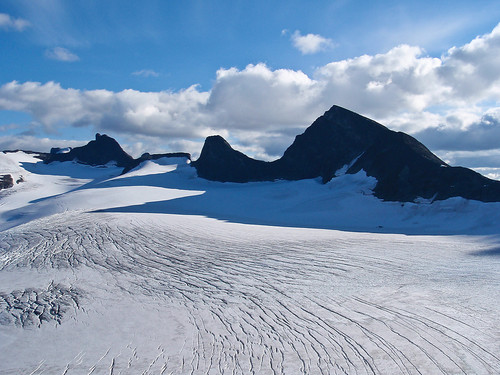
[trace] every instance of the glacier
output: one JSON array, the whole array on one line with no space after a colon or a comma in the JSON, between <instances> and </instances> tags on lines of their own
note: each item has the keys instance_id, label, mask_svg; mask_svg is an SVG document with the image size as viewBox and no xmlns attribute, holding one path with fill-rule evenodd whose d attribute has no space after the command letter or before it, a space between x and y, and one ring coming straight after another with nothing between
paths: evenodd
<instances>
[{"instance_id":1,"label":"glacier","mask_svg":"<svg viewBox=\"0 0 500 375\"><path fill-rule=\"evenodd\" d=\"M148 161L123 176L115 165L98 168L71 162L43 164L27 153L0 154L0 168L16 176L21 175L26 181L0 192L0 374L394 374L455 373L496 374L500 372L500 204L453 198L444 201L411 203L383 202L371 194L376 181L362 173L339 176L324 186L317 180L260 182L242 184L213 182L198 178L194 169L182 158Z\"/></svg>"}]
</instances>

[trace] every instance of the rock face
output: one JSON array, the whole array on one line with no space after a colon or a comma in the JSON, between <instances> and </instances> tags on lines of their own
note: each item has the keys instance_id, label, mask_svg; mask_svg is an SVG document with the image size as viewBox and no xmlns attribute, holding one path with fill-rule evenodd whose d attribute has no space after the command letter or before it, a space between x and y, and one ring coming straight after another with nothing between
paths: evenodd
<instances>
[{"instance_id":1,"label":"rock face","mask_svg":"<svg viewBox=\"0 0 500 375\"><path fill-rule=\"evenodd\" d=\"M295 180L321 177L324 183L335 177L336 172L343 168L345 173L353 174L363 170L370 176L375 177L378 182L374 190L376 196L387 201L412 201L420 197L426 199L441 200L456 196L483 201L500 201L500 182L489 179L469 169L449 166L414 138L402 132L395 132L372 120L338 106L334 106L320 117L302 134L297 136L292 144L280 159L272 162L264 162L250 158L235 150L220 136L208 137L198 160L192 163L196 168L199 176L211 180L225 182L267 181L278 179Z\"/></svg>"},{"instance_id":2,"label":"rock face","mask_svg":"<svg viewBox=\"0 0 500 375\"><path fill-rule=\"evenodd\" d=\"M8 174L4 174L6 175L0 175L0 190L5 189L7 189L13 187L14 183L14 181L12 175Z\"/></svg>"},{"instance_id":3,"label":"rock face","mask_svg":"<svg viewBox=\"0 0 500 375\"><path fill-rule=\"evenodd\" d=\"M191 156L189 153L179 152L174 153L154 154L144 153L140 158L134 159L124 151L116 140L104 134L97 133L95 139L84 146L73 148L68 147L64 148L52 148L49 154L45 153L38 153L38 157L46 163L50 163L56 161L62 162L76 160L80 163L95 166L101 166L114 161L118 167L124 167L122 174L124 174L136 167L142 162L148 160L155 160L165 157L182 157L191 160Z\"/></svg>"},{"instance_id":4,"label":"rock face","mask_svg":"<svg viewBox=\"0 0 500 375\"><path fill-rule=\"evenodd\" d=\"M169 158L184 158L188 160L191 160L191 156L189 153L181 152L174 152L176 153L171 153L153 154L145 153L138 158L133 160L128 166L124 168L122 174L124 174L128 172L136 167L141 163L148 160L155 160L166 157Z\"/></svg>"},{"instance_id":5,"label":"rock face","mask_svg":"<svg viewBox=\"0 0 500 375\"><path fill-rule=\"evenodd\" d=\"M53 149L51 153L47 155L46 159L43 161L46 163L50 163L54 161L61 161L59 162L76 160L81 163L95 166L98 165L104 165L113 161L120 167L127 167L134 159L123 150L116 140L108 136L97 133L94 141L90 141L87 145L80 147L76 147L66 152L61 152L61 150L67 151L64 149Z\"/></svg>"},{"instance_id":6,"label":"rock face","mask_svg":"<svg viewBox=\"0 0 500 375\"><path fill-rule=\"evenodd\" d=\"M197 170L198 176L210 180L228 182L242 182L272 180L276 178L272 171L272 163L257 160L250 158L242 153L233 149L226 140L219 136L211 136L206 139L200 156L197 161L193 163Z\"/></svg>"}]
</instances>

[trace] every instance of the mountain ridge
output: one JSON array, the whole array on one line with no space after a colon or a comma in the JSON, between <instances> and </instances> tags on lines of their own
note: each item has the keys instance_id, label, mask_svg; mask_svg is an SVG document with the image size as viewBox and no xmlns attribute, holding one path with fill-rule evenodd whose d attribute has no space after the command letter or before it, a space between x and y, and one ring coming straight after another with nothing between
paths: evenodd
<instances>
[{"instance_id":1,"label":"mountain ridge","mask_svg":"<svg viewBox=\"0 0 500 375\"><path fill-rule=\"evenodd\" d=\"M207 138L199 158L192 163L197 170L199 176L214 181L229 182L271 181L279 179L296 180L320 177L325 184L335 177L335 173L347 165L346 174L354 174L363 169L368 176L375 177L378 181L374 191L375 196L383 200L407 202L422 198L430 200L442 200L457 196L487 202L500 201L500 182L489 179L467 168L450 166L435 155L420 142L406 133L393 131L370 119L335 104L301 134L296 136L294 141L287 149L281 158L271 162L265 162L250 158L232 148L221 136L215 144L212 137Z\"/></svg>"},{"instance_id":2,"label":"mountain ridge","mask_svg":"<svg viewBox=\"0 0 500 375\"><path fill-rule=\"evenodd\" d=\"M124 151L116 140L104 134L96 133L95 140L91 141L84 146L64 149L57 148L53 148L49 154L47 154L43 162L47 164L56 161L68 161L77 160L82 163L95 166L98 165L104 165L113 161L120 167L127 167L134 159Z\"/></svg>"},{"instance_id":3,"label":"mountain ridge","mask_svg":"<svg viewBox=\"0 0 500 375\"><path fill-rule=\"evenodd\" d=\"M393 131L375 121L335 104L294 139L281 158L273 161L265 161L254 159L235 149L220 135L206 137L199 159L191 162L191 154L182 152L159 154L144 153L140 158L134 159L124 151L116 140L106 135L97 133L95 139L84 146L64 149L55 148L49 153L39 153L38 157L47 164L56 161L72 161L95 166L115 162L117 166L123 168L122 175L148 160L154 160L164 157L185 157L196 170L199 177L212 181L240 183L281 180L296 180L320 178L323 183L329 182L339 174L355 174L363 170L367 176L376 178L377 183L373 190L374 196L386 201L413 202L421 198L431 201L459 197L486 202L500 202L500 181L495 181L467 168L450 166L434 154L424 145L406 133Z\"/></svg>"}]
</instances>

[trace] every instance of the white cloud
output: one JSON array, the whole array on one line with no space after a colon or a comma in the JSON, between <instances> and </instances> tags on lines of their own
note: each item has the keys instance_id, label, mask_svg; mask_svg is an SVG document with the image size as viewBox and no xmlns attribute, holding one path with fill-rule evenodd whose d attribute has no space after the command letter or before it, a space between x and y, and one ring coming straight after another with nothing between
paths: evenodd
<instances>
[{"instance_id":1,"label":"white cloud","mask_svg":"<svg viewBox=\"0 0 500 375\"><path fill-rule=\"evenodd\" d=\"M130 138L132 144L142 137L135 149L152 145L161 145L194 147L185 151L197 154L200 149L194 149L207 135L220 134L228 138L234 146L265 158L279 156L290 143L295 135L300 133L317 117L335 103L372 118L393 129L405 131L415 135L435 150L490 150L495 148L495 141L500 135L500 25L490 33L479 37L464 46L452 48L439 58L428 57L421 48L404 45L395 47L383 54L367 55L330 63L318 68L312 76L290 69L272 69L264 64L249 65L243 69L220 69L210 91L202 91L196 85L180 91L144 92L129 90L114 92L106 90L79 90L62 88L58 83L12 82L0 86L0 109L26 112L49 131L63 126L90 127L97 131Z\"/></svg>"},{"instance_id":2,"label":"white cloud","mask_svg":"<svg viewBox=\"0 0 500 375\"><path fill-rule=\"evenodd\" d=\"M491 33L476 38L471 42L459 48L455 47L451 48L443 58L443 67L440 69L439 74L444 83L450 87L452 91L451 93L457 101L461 99L463 104L469 103L472 100L478 100L491 96L497 98L500 96L500 24L498 24Z\"/></svg>"},{"instance_id":3,"label":"white cloud","mask_svg":"<svg viewBox=\"0 0 500 375\"><path fill-rule=\"evenodd\" d=\"M196 86L174 93L166 91L160 92L142 92L134 90L126 90L119 92L114 92L106 90L79 90L62 88L59 83L49 82L44 84L33 82L20 83L13 81L0 87L0 109L26 112L38 121L50 131L60 126L72 126L76 127L91 126L102 130L114 131L118 133L162 136L167 135L175 137L203 137L206 133L206 120L202 120L204 115L201 108L206 102L209 94L198 92ZM196 127L196 121L201 125ZM190 126L194 122L195 126Z\"/></svg>"},{"instance_id":4,"label":"white cloud","mask_svg":"<svg viewBox=\"0 0 500 375\"><path fill-rule=\"evenodd\" d=\"M333 43L331 39L325 38L317 34L313 34L301 35L300 31L297 30L292 34L291 39L294 46L296 48L303 54L313 54L326 49L333 46Z\"/></svg>"},{"instance_id":5,"label":"white cloud","mask_svg":"<svg viewBox=\"0 0 500 375\"><path fill-rule=\"evenodd\" d=\"M8 31L11 30L18 31L22 31L26 29L26 28L30 26L30 22L26 20L19 18L14 18L9 15L4 13L0 13L0 28Z\"/></svg>"},{"instance_id":6,"label":"white cloud","mask_svg":"<svg viewBox=\"0 0 500 375\"><path fill-rule=\"evenodd\" d=\"M461 150L466 151L489 150L493 150L500 147L500 108L494 108L489 110L477 121L474 113L465 113L464 116L455 116L447 118L448 126L429 127L415 134L415 136L425 144L436 150ZM469 115L469 120L467 121L467 115Z\"/></svg>"},{"instance_id":7,"label":"white cloud","mask_svg":"<svg viewBox=\"0 0 500 375\"><path fill-rule=\"evenodd\" d=\"M78 61L79 57L78 56L67 49L62 47L55 47L53 48L45 51L45 53L46 57L55 60L66 62L71 62Z\"/></svg>"},{"instance_id":8,"label":"white cloud","mask_svg":"<svg viewBox=\"0 0 500 375\"><path fill-rule=\"evenodd\" d=\"M156 71L149 69L144 69L132 73L132 75L146 77L146 78L151 77L159 77L159 73L156 72Z\"/></svg>"},{"instance_id":9,"label":"white cloud","mask_svg":"<svg viewBox=\"0 0 500 375\"><path fill-rule=\"evenodd\" d=\"M210 94L207 109L213 118L213 126L218 127L254 130L270 129L274 127L293 126L300 126L304 120L309 121L321 112L321 108L317 106L320 93L320 85L302 72L284 69L272 70L262 63L255 65L248 65L244 70L230 69L220 69L217 73L217 77Z\"/></svg>"}]
</instances>

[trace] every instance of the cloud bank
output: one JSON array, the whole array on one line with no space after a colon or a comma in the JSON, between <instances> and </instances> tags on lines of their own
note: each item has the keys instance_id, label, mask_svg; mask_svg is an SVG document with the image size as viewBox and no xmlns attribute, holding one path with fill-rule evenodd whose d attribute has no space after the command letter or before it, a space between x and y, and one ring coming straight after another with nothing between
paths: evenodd
<instances>
[{"instance_id":1,"label":"cloud bank","mask_svg":"<svg viewBox=\"0 0 500 375\"><path fill-rule=\"evenodd\" d=\"M320 67L310 76L302 72L288 69L273 69L263 64L249 65L243 69L231 68L218 70L211 91L202 91L195 85L180 91L143 92L132 89L116 92L105 90L81 90L66 88L55 82L9 82L0 87L0 109L27 113L47 131L56 131L62 127L90 127L94 130L136 139L142 137L141 143L146 149L149 142L156 142L167 147L198 146L207 135L221 134L240 150L268 159L281 155L285 147L315 119L335 103L374 119L394 130L401 130L414 135L435 151L473 151L496 152L500 147L496 142L500 135L500 24L490 33L476 38L464 46L451 48L440 57L429 57L420 47L401 45L393 48L385 53L332 62ZM200 149L185 149L196 154Z\"/></svg>"}]
</instances>

